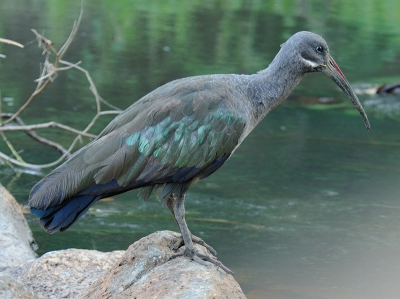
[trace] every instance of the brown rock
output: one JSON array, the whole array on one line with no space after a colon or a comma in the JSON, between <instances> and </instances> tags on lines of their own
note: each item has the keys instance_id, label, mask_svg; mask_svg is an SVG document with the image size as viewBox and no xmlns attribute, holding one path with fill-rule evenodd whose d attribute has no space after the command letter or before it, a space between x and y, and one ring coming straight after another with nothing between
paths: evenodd
<instances>
[{"instance_id":1,"label":"brown rock","mask_svg":"<svg viewBox=\"0 0 400 299\"><path fill-rule=\"evenodd\" d=\"M68 249L66 250L50 252L35 260L13 267L11 267L0 273L0 286L1 284L1 279L11 278L35 293L38 298L75 298L81 294L86 288L97 280L121 258L124 252L118 251L107 253L91 250ZM9 298L20 298L18 293L14 293L14 297L6 297ZM82 272L81 267L84 261L87 265Z\"/></svg>"},{"instance_id":2,"label":"brown rock","mask_svg":"<svg viewBox=\"0 0 400 299\"><path fill-rule=\"evenodd\" d=\"M113 298L117 299L128 298L144 299L153 298L188 298L192 299L217 298L242 299L246 298L238 284L233 277L214 265L204 266L192 261L184 256L169 260L173 253L170 249L180 236L177 232L161 231L152 234L139 240L129 247L118 264L114 265L106 274L87 289L81 298L89 299L100 298ZM206 253L203 246L194 245L199 252Z\"/></svg>"}]
</instances>

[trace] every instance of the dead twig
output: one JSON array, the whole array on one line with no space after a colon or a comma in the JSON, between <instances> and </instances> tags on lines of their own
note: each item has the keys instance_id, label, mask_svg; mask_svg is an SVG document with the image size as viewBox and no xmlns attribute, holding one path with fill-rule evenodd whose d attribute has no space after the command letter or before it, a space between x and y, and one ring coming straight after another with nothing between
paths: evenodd
<instances>
[{"instance_id":1,"label":"dead twig","mask_svg":"<svg viewBox=\"0 0 400 299\"><path fill-rule=\"evenodd\" d=\"M22 48L23 48L25 47L21 44L12 40L7 39L3 38L0 38L0 42L16 46ZM0 54L0 58L6 58L6 55L2 54Z\"/></svg>"},{"instance_id":2,"label":"dead twig","mask_svg":"<svg viewBox=\"0 0 400 299\"><path fill-rule=\"evenodd\" d=\"M21 44L12 40L7 39L3 38L0 38L0 42L16 46L22 48L23 48L25 47Z\"/></svg>"},{"instance_id":3,"label":"dead twig","mask_svg":"<svg viewBox=\"0 0 400 299\"><path fill-rule=\"evenodd\" d=\"M12 153L16 158L19 162L24 163L25 163L21 156L19 154L15 149L11 142L8 139L4 133L5 132L0 132L0 134L3 140L9 148Z\"/></svg>"},{"instance_id":4,"label":"dead twig","mask_svg":"<svg viewBox=\"0 0 400 299\"><path fill-rule=\"evenodd\" d=\"M57 127L67 131L69 131L78 135L83 136L90 138L96 138L96 135L83 132L62 124L56 122L52 122L40 124L30 125L26 125L19 116L14 120L19 126L15 126L9 125L4 127L0 127L0 132L2 133L5 131L21 131L23 132L33 139L43 144L53 148L63 154L67 153L68 157L71 154L63 147L59 144L40 136L33 130L36 129L40 129L53 127ZM1 116L3 118L8 118L13 115L9 113L2 113Z\"/></svg>"},{"instance_id":5,"label":"dead twig","mask_svg":"<svg viewBox=\"0 0 400 299\"><path fill-rule=\"evenodd\" d=\"M80 14L77 21L75 21L72 29L70 35L67 40L64 44L60 49L57 54L58 58L59 57L60 61L61 59L69 47L75 37L83 17L83 5L84 1L82 0Z\"/></svg>"},{"instance_id":6,"label":"dead twig","mask_svg":"<svg viewBox=\"0 0 400 299\"><path fill-rule=\"evenodd\" d=\"M37 129L42 129L46 128L57 127L67 131L69 131L78 135L79 135L90 138L94 138L97 136L96 135L88 133L84 131L77 130L71 127L52 121L50 122L39 124L29 125L9 126L4 126L0 128L1 133L2 132L7 131L29 131Z\"/></svg>"},{"instance_id":7,"label":"dead twig","mask_svg":"<svg viewBox=\"0 0 400 299\"><path fill-rule=\"evenodd\" d=\"M121 110L107 102L100 96L94 83L88 71L80 66L81 62L72 63L62 60L62 58L68 49L75 37L83 16L83 0L79 17L74 23L72 30L67 40L59 51L56 50L52 41L39 33L34 29L31 30L36 36L40 47L46 56L45 61L42 67L39 78L35 81L37 85L34 91L28 99L14 114L10 113L2 113L0 100L0 134L12 152L12 157L0 152L0 160L12 166L13 165L36 170L55 166L69 156L76 145L83 137L94 138L97 136L88 132L93 126L100 116L112 114L119 114ZM84 130L78 130L54 121L38 124L26 125L21 119L20 114L32 103L33 99L45 89L57 76L58 72L70 70L71 69L76 69L84 73L90 85L90 89L94 96L96 104L96 114ZM62 155L57 160L47 164L38 165L25 162L11 143L6 137L4 133L12 131L21 131L28 135L32 139L57 150ZM55 127L72 133L77 135L67 149L57 143L38 135L35 130L43 129ZM116 110L101 111L101 102ZM8 43L16 45L11 41L7 40ZM52 63L49 59L54 56ZM59 67L60 64L66 65L63 67Z\"/></svg>"},{"instance_id":8,"label":"dead twig","mask_svg":"<svg viewBox=\"0 0 400 299\"><path fill-rule=\"evenodd\" d=\"M53 71L53 72L48 73L48 74L41 77L35 80L34 82L39 82L44 79L46 79L52 77L53 74L59 71L63 71L68 70L74 67L74 65L70 65L72 66L58 68L58 69ZM82 62L80 61L75 64L76 65L78 65ZM48 65L47 67L49 67Z\"/></svg>"},{"instance_id":9,"label":"dead twig","mask_svg":"<svg viewBox=\"0 0 400 299\"><path fill-rule=\"evenodd\" d=\"M29 98L25 103L14 115L14 116L0 124L1 127L11 122L25 110L32 102L35 97L45 89L52 80L54 80L58 70L58 66L59 62L68 49L70 45L75 37L83 15L83 2L82 0L80 14L78 20L74 22L72 30L67 40L58 52L54 49L52 41L46 38L42 35L38 33L35 29L31 29L36 36L39 42L39 46L43 48L44 50L43 54L47 53L49 56L49 49L55 56L55 63L50 63L47 55L41 77L47 76L45 81L39 79L38 84L35 90Z\"/></svg>"}]
</instances>

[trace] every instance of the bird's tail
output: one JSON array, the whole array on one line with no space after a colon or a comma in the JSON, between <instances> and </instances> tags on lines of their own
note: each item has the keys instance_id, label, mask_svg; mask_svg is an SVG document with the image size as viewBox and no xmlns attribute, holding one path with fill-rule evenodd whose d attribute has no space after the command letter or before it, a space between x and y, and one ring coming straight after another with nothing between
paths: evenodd
<instances>
[{"instance_id":1,"label":"bird's tail","mask_svg":"<svg viewBox=\"0 0 400 299\"><path fill-rule=\"evenodd\" d=\"M53 207L49 207L45 209L41 209L32 207L30 209L32 213L40 218L40 224L47 232L52 233L66 230L70 226L78 219L96 202L100 199L100 196L86 195L78 196L66 200L61 204Z\"/></svg>"},{"instance_id":2,"label":"bird's tail","mask_svg":"<svg viewBox=\"0 0 400 299\"><path fill-rule=\"evenodd\" d=\"M47 232L52 233L65 230L75 222L80 217L96 202L102 197L98 194L89 192L79 192L79 190L85 190L88 185L93 184L89 175L85 175L85 172L73 172L62 165L51 173L34 186L29 196L28 203L32 213L40 218L41 225Z\"/></svg>"}]
</instances>

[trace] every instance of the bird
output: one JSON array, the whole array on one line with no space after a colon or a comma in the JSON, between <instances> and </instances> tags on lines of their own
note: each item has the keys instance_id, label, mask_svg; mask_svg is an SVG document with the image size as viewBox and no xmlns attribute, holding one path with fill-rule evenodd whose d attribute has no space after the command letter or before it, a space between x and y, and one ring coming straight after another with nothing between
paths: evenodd
<instances>
[{"instance_id":1,"label":"bird","mask_svg":"<svg viewBox=\"0 0 400 299\"><path fill-rule=\"evenodd\" d=\"M146 201L154 192L171 212L174 217L182 235L181 250L172 257L185 256L201 264L211 263L223 268L227 273L234 273L218 260L214 249L189 231L185 218L185 197L190 187L198 181L209 176L222 166L259 122L273 109L283 102L307 73L322 72L338 85L351 101L363 118L366 128L370 131L370 123L360 102L343 73L330 54L327 43L321 36L311 32L302 31L294 34L284 43L268 67L254 74L219 74L195 76L175 80L159 87L141 98L112 120L98 136L37 183L31 190L28 201L31 212L40 218L40 225L49 233L64 231L87 212L89 208L99 200L135 189L140 189L138 196ZM201 254L194 249L194 242L205 246L210 254Z\"/></svg>"}]
</instances>

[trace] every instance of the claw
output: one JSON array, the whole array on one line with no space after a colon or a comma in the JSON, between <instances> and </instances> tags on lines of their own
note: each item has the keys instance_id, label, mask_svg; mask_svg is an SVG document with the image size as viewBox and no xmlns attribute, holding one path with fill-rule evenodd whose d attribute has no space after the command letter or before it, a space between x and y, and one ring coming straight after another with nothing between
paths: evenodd
<instances>
[{"instance_id":1,"label":"claw","mask_svg":"<svg viewBox=\"0 0 400 299\"><path fill-rule=\"evenodd\" d=\"M205 242L200 238L194 235L191 235L192 242L204 247L214 256L218 255L217 254L216 250ZM178 240L178 241L174 243L174 244L171 248L171 250L176 251L181 247L184 246L184 243L182 235Z\"/></svg>"},{"instance_id":2,"label":"claw","mask_svg":"<svg viewBox=\"0 0 400 299\"><path fill-rule=\"evenodd\" d=\"M212 248L214 247L212 247L206 243L200 238L196 236L192 235L191 234L192 240L193 242L198 244L204 247L214 256L218 255L217 254L217 252Z\"/></svg>"},{"instance_id":3,"label":"claw","mask_svg":"<svg viewBox=\"0 0 400 299\"><path fill-rule=\"evenodd\" d=\"M186 256L190 258L194 261L200 264L205 266L209 266L207 262L211 263L222 269L227 273L232 275L235 273L234 272L220 262L215 256L211 255L212 256L209 255L201 254L195 251L189 250L185 248L186 249L182 251L174 254L170 257L170 260L181 256Z\"/></svg>"}]
</instances>

